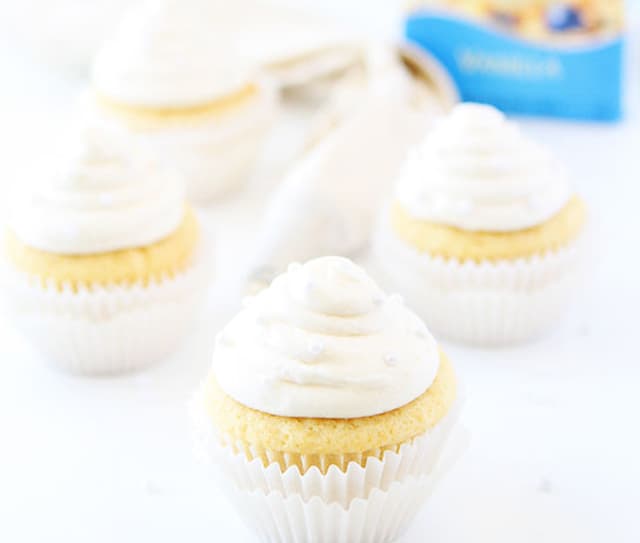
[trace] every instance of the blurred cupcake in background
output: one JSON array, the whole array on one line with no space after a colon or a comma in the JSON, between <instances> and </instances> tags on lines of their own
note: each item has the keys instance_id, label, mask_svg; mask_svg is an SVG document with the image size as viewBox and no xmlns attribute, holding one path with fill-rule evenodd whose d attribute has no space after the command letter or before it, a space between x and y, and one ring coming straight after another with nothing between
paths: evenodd
<instances>
[{"instance_id":1,"label":"blurred cupcake in background","mask_svg":"<svg viewBox=\"0 0 640 543\"><path fill-rule=\"evenodd\" d=\"M565 171L547 149L524 136L516 125L506 120L503 114L490 106L468 103L459 105L430 132L423 144L414 149L398 182L393 202L384 212L373 247L376 266L389 285L401 292L432 329L444 336L463 341L485 344L499 344L526 340L550 327L567 305L572 288L576 283L580 240L585 225L586 213L583 201L571 191Z\"/></svg>"},{"instance_id":2,"label":"blurred cupcake in background","mask_svg":"<svg viewBox=\"0 0 640 543\"><path fill-rule=\"evenodd\" d=\"M430 492L441 472L441 454L457 414L457 385L453 368L421 320L405 306L399 296L387 296L362 269L343 257L323 257L303 264L293 264L265 290L245 303L245 308L222 331L217 338L212 370L192 405L199 452L221 469L239 512L264 541L314 541L391 542L403 531Z\"/></svg>"},{"instance_id":3,"label":"blurred cupcake in background","mask_svg":"<svg viewBox=\"0 0 640 543\"><path fill-rule=\"evenodd\" d=\"M190 207L185 204L183 183L180 177L160 168L141 150L133 151L127 143L83 133L73 153L65 153L62 166L46 173L12 208L3 248L2 284L11 318L40 351L60 368L76 373L109 374L138 369L158 361L173 350L187 330L199 306L208 278L208 254L202 243L198 221Z\"/></svg>"},{"instance_id":4,"label":"blurred cupcake in background","mask_svg":"<svg viewBox=\"0 0 640 543\"><path fill-rule=\"evenodd\" d=\"M105 122L120 130L123 137L148 143L168 167L175 168L184 175L189 198L195 202L203 202L226 193L248 178L275 113L277 99L275 89L246 63L233 54L233 37L216 18L217 10L225 9L217 2L156 0L143 3L128 13L118 31L104 46L95 59L92 78L93 86L90 111L96 125Z\"/></svg>"}]
</instances>

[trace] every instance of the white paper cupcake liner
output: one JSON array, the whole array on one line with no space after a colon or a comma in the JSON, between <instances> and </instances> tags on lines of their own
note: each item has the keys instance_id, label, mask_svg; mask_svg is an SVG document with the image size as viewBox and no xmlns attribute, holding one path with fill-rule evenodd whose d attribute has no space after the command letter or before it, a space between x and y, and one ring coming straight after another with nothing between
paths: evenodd
<instances>
[{"instance_id":1,"label":"white paper cupcake liner","mask_svg":"<svg viewBox=\"0 0 640 543\"><path fill-rule=\"evenodd\" d=\"M339 503L327 503L317 496L306 502L300 495L283 496L278 491L266 495L259 491L249 492L231 489L229 495L238 513L247 526L255 532L260 541L272 543L389 543L396 540L408 527L413 518L429 496L433 488L429 476L393 483L386 492L375 488L366 499L354 499L346 510Z\"/></svg>"},{"instance_id":2,"label":"white paper cupcake liner","mask_svg":"<svg viewBox=\"0 0 640 543\"><path fill-rule=\"evenodd\" d=\"M491 262L460 261L421 254L394 235L386 219L379 222L373 245L373 271L385 288L403 295L407 303L421 316L432 331L438 335L463 342L485 345L498 345L520 342L537 336L552 326L567 308L580 276L581 242L576 242L563 249L535 257Z\"/></svg>"},{"instance_id":3,"label":"white paper cupcake liner","mask_svg":"<svg viewBox=\"0 0 640 543\"><path fill-rule=\"evenodd\" d=\"M214 199L222 197L242 187L249 178L255 165L263 144L269 125L263 121L248 132L235 140L231 140L220 146L203 146L197 154L187 150L187 157L176 157L174 166L184 171L186 180L187 198L197 204L206 203Z\"/></svg>"},{"instance_id":4,"label":"white paper cupcake liner","mask_svg":"<svg viewBox=\"0 0 640 543\"><path fill-rule=\"evenodd\" d=\"M9 317L51 364L60 369L79 374L116 374L138 370L160 361L174 349L189 329L200 305L209 279L211 265L206 244L202 243L190 268L173 278L166 277L159 281L145 286L140 285L82 288L75 292L67 285L59 291L54 284L44 286L37 280L4 266L2 273L3 290Z\"/></svg>"},{"instance_id":5,"label":"white paper cupcake liner","mask_svg":"<svg viewBox=\"0 0 640 543\"><path fill-rule=\"evenodd\" d=\"M276 462L265 467L260 459L248 460L245 454L237 453L217 435L204 407L201 392L192 403L191 407L197 454L202 460L213 465L221 485L228 493L244 520L264 541L311 542L378 542L391 541L399 535L431 492L444 472L451 467L464 448L465 439L448 439L459 416L460 399L439 424L424 435L401 447L397 452L387 450L381 458L370 457L364 466L352 461L344 472L332 465L324 474L315 466L302 473L294 466L282 471Z\"/></svg>"}]
</instances>

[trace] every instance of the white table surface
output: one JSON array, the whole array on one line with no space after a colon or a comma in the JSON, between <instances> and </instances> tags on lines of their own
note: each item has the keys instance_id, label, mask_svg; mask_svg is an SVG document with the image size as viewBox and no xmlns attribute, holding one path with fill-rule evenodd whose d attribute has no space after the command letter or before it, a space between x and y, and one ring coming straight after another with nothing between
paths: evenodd
<instances>
[{"instance_id":1,"label":"white table surface","mask_svg":"<svg viewBox=\"0 0 640 543\"><path fill-rule=\"evenodd\" d=\"M546 338L514 349L480 350L445 344L464 382L467 394L462 421L472 436L467 451L401 541L407 543L427 541L453 543L640 542L640 393L640 349L638 340L640 199L640 100L637 83L640 64L637 39L631 46L628 120L612 126L526 120L524 129L552 145L568 161L577 187L590 204L592 257L587 285L566 319ZM289 124L278 129L257 177L242 197L225 200L204 213L217 238L218 272L205 315L180 352L156 368L138 375L106 379L75 378L51 371L7 322L0 321L0 542L245 542L254 541L195 461L190 447L186 401L208 368L213 336L238 304L232 283L261 207L262 196L282 173L283 157L292 154L300 128ZM65 119L81 82L45 71L5 48L0 55L0 154L5 187L17 181L25 162L41 153L59 121Z\"/></svg>"}]
</instances>

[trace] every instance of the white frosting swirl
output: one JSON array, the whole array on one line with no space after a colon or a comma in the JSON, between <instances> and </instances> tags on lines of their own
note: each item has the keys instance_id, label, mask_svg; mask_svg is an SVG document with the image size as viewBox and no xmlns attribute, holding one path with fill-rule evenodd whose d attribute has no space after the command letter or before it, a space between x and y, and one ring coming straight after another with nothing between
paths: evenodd
<instances>
[{"instance_id":1,"label":"white frosting swirl","mask_svg":"<svg viewBox=\"0 0 640 543\"><path fill-rule=\"evenodd\" d=\"M216 1L155 0L144 2L128 13L117 32L103 47L97 56L93 68L93 83L98 92L110 98L126 104L150 107L181 107L201 104L234 93L248 83L249 75L244 66L230 54L231 38L223 28L214 28Z\"/></svg>"},{"instance_id":2,"label":"white frosting swirl","mask_svg":"<svg viewBox=\"0 0 640 543\"><path fill-rule=\"evenodd\" d=\"M399 296L386 296L364 271L347 259L339 257L323 257L301 265L292 263L286 273L277 277L269 287L247 303L245 309L236 316L218 336L214 356L214 373L223 390L240 403L263 412L289 417L354 418L379 414L405 405L424 393L432 383L438 371L440 358L438 346L421 320L405 306Z\"/></svg>"},{"instance_id":3,"label":"white frosting swirl","mask_svg":"<svg viewBox=\"0 0 640 543\"><path fill-rule=\"evenodd\" d=\"M396 190L396 199L416 218L472 231L513 231L528 228L545 222L565 206L571 195L570 187L563 169L553 158L547 149L526 138L515 124L506 120L502 113L490 106L467 103L458 105L448 117L440 121L422 144L411 153Z\"/></svg>"},{"instance_id":4,"label":"white frosting swirl","mask_svg":"<svg viewBox=\"0 0 640 543\"><path fill-rule=\"evenodd\" d=\"M79 139L77 149L63 157L63 165L22 195L10 218L10 226L20 240L29 246L52 253L76 255L103 253L127 248L147 246L166 237L178 228L184 216L184 190L181 178L157 168L141 150L120 149L115 141L99 141L87 135Z\"/></svg>"}]
</instances>

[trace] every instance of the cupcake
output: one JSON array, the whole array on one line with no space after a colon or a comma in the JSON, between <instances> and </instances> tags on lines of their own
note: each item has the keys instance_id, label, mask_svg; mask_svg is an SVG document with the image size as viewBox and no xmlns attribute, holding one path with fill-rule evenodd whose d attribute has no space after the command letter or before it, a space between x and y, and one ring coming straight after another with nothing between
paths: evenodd
<instances>
[{"instance_id":1,"label":"cupcake","mask_svg":"<svg viewBox=\"0 0 640 543\"><path fill-rule=\"evenodd\" d=\"M215 26L215 2L207 7L207 2L179 2L175 0L142 3L128 14L118 31L103 47L94 62L89 112L96 125L106 124L120 130L124 138L143 141L154 148L158 156L169 166L184 174L189 200L202 202L231 190L248 177L257 158L275 112L276 94L271 85L240 60L232 55L231 38Z\"/></svg>"},{"instance_id":2,"label":"cupcake","mask_svg":"<svg viewBox=\"0 0 640 543\"><path fill-rule=\"evenodd\" d=\"M565 308L576 279L580 240L585 224L586 213L583 201L571 191L565 171L545 148L524 136L516 125L506 120L503 114L490 106L467 103L458 106L430 132L425 141L412 152L401 175L390 207L384 210L374 245L376 267L386 283L401 292L432 329L441 335L462 341L485 344L504 344L528 339L550 327Z\"/></svg>"},{"instance_id":3,"label":"cupcake","mask_svg":"<svg viewBox=\"0 0 640 543\"><path fill-rule=\"evenodd\" d=\"M117 143L86 136L79 139L73 152L66 154L62 164L51 171L13 206L3 245L2 287L13 320L52 363L73 373L108 374L137 369L157 361L174 349L188 328L198 306L208 276L208 263L196 217L185 201L182 179L158 167L142 153L118 147Z\"/></svg>"},{"instance_id":4,"label":"cupcake","mask_svg":"<svg viewBox=\"0 0 640 543\"><path fill-rule=\"evenodd\" d=\"M385 542L394 540L407 525L433 487L442 449L456 415L456 378L449 362L421 320L404 305L399 295L386 296L362 269L343 257L322 257L302 265L294 263L265 290L245 303L245 308L218 334L211 372L203 384L192 406L200 453L219 467L241 514L265 541Z\"/></svg>"}]
</instances>

